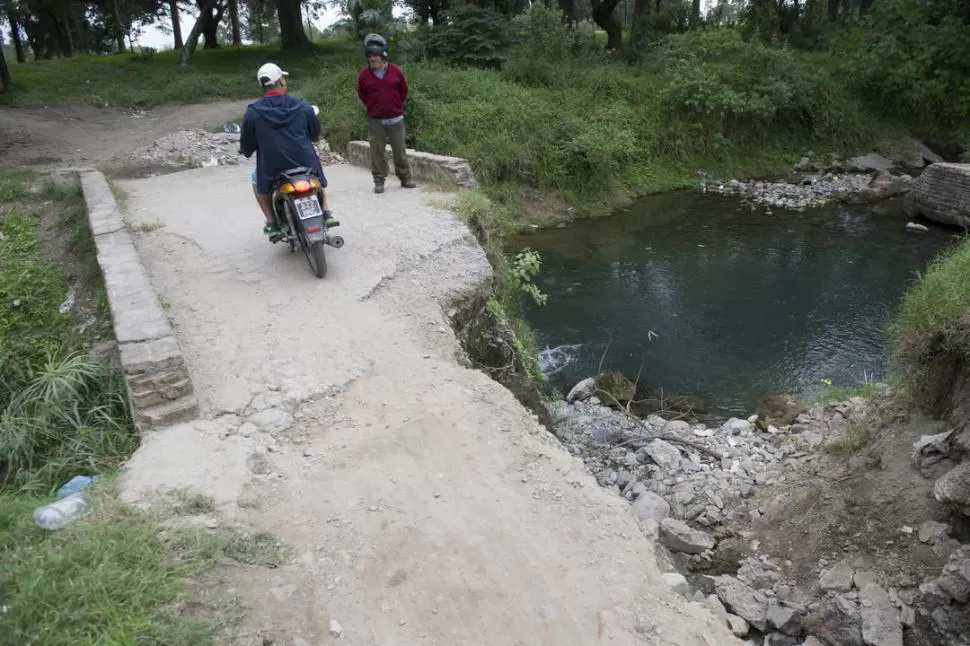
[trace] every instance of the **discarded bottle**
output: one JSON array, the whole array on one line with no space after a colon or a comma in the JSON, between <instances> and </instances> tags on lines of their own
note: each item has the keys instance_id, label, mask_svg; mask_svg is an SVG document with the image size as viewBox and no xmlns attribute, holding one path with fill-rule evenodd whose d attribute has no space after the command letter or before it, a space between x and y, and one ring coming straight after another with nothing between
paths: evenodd
<instances>
[{"instance_id":1,"label":"discarded bottle","mask_svg":"<svg viewBox=\"0 0 970 646\"><path fill-rule=\"evenodd\" d=\"M62 498L72 494L83 490L96 481L97 476L87 476L79 475L74 477L57 490L57 494L59 498Z\"/></svg>"},{"instance_id":2,"label":"discarded bottle","mask_svg":"<svg viewBox=\"0 0 970 646\"><path fill-rule=\"evenodd\" d=\"M90 496L84 492L78 492L65 497L57 501L33 510L35 521L40 527L50 530L60 529L75 519L85 516L93 510L93 502Z\"/></svg>"}]
</instances>

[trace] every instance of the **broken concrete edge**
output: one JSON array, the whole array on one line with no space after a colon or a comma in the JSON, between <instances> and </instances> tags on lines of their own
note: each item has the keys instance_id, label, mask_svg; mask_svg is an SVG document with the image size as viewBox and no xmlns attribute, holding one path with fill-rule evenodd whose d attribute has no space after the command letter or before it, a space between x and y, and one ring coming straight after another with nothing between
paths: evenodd
<instances>
[{"instance_id":1,"label":"broken concrete edge","mask_svg":"<svg viewBox=\"0 0 970 646\"><path fill-rule=\"evenodd\" d=\"M95 244L97 261L101 270L107 294L132 416L138 431L156 429L199 418L199 405L184 358L119 210L110 186L103 174L95 169L80 168L76 169L59 169L51 175L75 175L79 181L85 205L86 220Z\"/></svg>"},{"instance_id":2,"label":"broken concrete edge","mask_svg":"<svg viewBox=\"0 0 970 646\"><path fill-rule=\"evenodd\" d=\"M475 189L479 187L478 181L467 159L441 155L415 150L408 148L407 154L412 176L416 179L449 181L461 188L470 189ZM370 170L371 164L371 153L369 141L356 140L348 143L346 158L350 163ZM389 144L385 146L385 158L388 164L389 174L393 175L394 171L392 150Z\"/></svg>"}]
</instances>

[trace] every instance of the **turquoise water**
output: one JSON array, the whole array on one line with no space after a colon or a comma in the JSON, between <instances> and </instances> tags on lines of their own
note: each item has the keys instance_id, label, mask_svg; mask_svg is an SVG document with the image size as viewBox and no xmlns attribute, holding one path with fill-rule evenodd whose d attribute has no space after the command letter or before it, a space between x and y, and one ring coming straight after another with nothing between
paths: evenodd
<instances>
[{"instance_id":1,"label":"turquoise water","mask_svg":"<svg viewBox=\"0 0 970 646\"><path fill-rule=\"evenodd\" d=\"M761 399L786 391L811 398L834 386L854 386L886 376L886 329L906 287L937 253L954 240L955 231L931 226L930 233L908 233L898 203L883 203L874 207L831 206L800 212L754 210L733 198L690 191L647 198L617 215L509 239L510 251L526 246L541 252L544 267L536 282L549 298L543 307L528 305L527 316L540 341L542 366L553 384L565 391L581 379L602 370L620 370L632 378L639 374L650 389L699 396L713 413L749 415Z\"/></svg>"}]
</instances>

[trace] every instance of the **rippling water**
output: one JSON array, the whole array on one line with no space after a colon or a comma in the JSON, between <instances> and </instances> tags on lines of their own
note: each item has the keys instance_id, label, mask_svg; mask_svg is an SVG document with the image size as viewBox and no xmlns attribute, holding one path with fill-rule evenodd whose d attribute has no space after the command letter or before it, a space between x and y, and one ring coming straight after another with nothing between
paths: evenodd
<instances>
[{"instance_id":1,"label":"rippling water","mask_svg":"<svg viewBox=\"0 0 970 646\"><path fill-rule=\"evenodd\" d=\"M540 340L540 362L552 382L563 389L594 373L602 360L603 369L618 369L633 377L640 371L649 388L700 396L713 412L748 414L762 398L787 391L811 397L829 386L858 386L866 377L885 377L885 330L906 287L937 253L954 239L954 231L932 227L930 233L916 234L904 231L905 219L894 202L868 208L835 206L798 213L753 211L735 199L691 191L649 198L616 215L509 240L511 250L529 245L543 254L543 271L536 281L549 298L545 307L529 306L527 315Z\"/></svg>"}]
</instances>

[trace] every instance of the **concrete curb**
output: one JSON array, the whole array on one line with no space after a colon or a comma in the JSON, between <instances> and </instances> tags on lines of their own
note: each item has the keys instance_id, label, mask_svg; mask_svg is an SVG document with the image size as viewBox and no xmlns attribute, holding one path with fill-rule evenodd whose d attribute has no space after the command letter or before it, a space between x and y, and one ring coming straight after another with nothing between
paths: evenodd
<instances>
[{"instance_id":1,"label":"concrete curb","mask_svg":"<svg viewBox=\"0 0 970 646\"><path fill-rule=\"evenodd\" d=\"M468 161L462 158L434 154L411 149L407 149L407 154L413 177L417 179L443 179L454 183L461 188L470 189L476 189L479 185ZM368 141L356 140L349 142L346 157L350 163L367 169L371 167L370 146ZM389 144L385 148L385 157L387 161L390 176L394 175L392 149Z\"/></svg>"},{"instance_id":2,"label":"concrete curb","mask_svg":"<svg viewBox=\"0 0 970 646\"><path fill-rule=\"evenodd\" d=\"M110 187L102 173L92 169L69 169L78 174L84 198L88 224L96 246L98 263L101 269L112 315L114 329L134 420L139 430L156 429L199 417L199 405L189 373L179 346L119 211Z\"/></svg>"}]
</instances>

